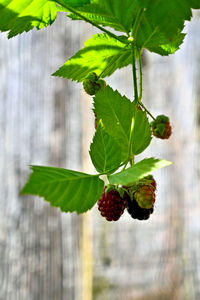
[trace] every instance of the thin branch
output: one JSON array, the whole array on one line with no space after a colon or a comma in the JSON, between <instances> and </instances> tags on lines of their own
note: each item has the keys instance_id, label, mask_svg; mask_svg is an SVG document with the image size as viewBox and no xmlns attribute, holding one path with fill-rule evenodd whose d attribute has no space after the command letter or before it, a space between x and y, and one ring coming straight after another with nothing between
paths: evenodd
<instances>
[{"instance_id":1,"label":"thin branch","mask_svg":"<svg viewBox=\"0 0 200 300\"><path fill-rule=\"evenodd\" d=\"M134 92L134 97L137 104L138 101L138 96L137 81L136 66L136 59L135 46L133 42L132 43L132 68L133 76Z\"/></svg>"},{"instance_id":2,"label":"thin branch","mask_svg":"<svg viewBox=\"0 0 200 300\"><path fill-rule=\"evenodd\" d=\"M153 120L156 120L154 117L144 105L142 102L139 102L139 105L143 107L143 109L147 112L145 113L149 114L149 117L150 115Z\"/></svg>"},{"instance_id":3,"label":"thin branch","mask_svg":"<svg viewBox=\"0 0 200 300\"><path fill-rule=\"evenodd\" d=\"M142 90L143 86L142 77L142 66L141 51L139 54L139 101L141 101L142 97Z\"/></svg>"}]
</instances>

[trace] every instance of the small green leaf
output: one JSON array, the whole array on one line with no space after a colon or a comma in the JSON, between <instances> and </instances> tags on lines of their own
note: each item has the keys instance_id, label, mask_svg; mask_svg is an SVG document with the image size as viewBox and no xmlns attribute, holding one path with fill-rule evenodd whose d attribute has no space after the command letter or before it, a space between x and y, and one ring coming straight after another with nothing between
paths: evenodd
<instances>
[{"instance_id":1,"label":"small green leaf","mask_svg":"<svg viewBox=\"0 0 200 300\"><path fill-rule=\"evenodd\" d=\"M29 180L22 190L20 194L28 194L37 195L42 197L46 200L51 203L51 206L59 207L63 212L71 212L75 211L78 213L82 213L92 208L101 195L104 187L104 182L96 176L74 171L60 168L41 166L30 166L33 172L30 176Z\"/></svg>"},{"instance_id":2,"label":"small green leaf","mask_svg":"<svg viewBox=\"0 0 200 300\"><path fill-rule=\"evenodd\" d=\"M130 47L119 41L115 39L110 37L106 34L95 34L92 38L85 42L84 48L79 51L72 57L57 71L53 75L78 81L79 82L83 81L90 73L94 72L99 76L103 70L106 69L101 77L109 76L117 69L126 66L131 63L131 51Z\"/></svg>"},{"instance_id":3,"label":"small green leaf","mask_svg":"<svg viewBox=\"0 0 200 300\"><path fill-rule=\"evenodd\" d=\"M132 153L136 155L137 155L144 151L149 145L151 141L152 137L150 126L148 119L145 112L143 111L138 110L135 108L136 109L134 125L132 136Z\"/></svg>"},{"instance_id":4,"label":"small green leaf","mask_svg":"<svg viewBox=\"0 0 200 300\"><path fill-rule=\"evenodd\" d=\"M157 169L165 167L173 163L170 162L165 160L163 160L152 158L147 158L135 164L129 168L125 170L112 175L108 176L109 181L111 184L115 184L128 185L150 174Z\"/></svg>"},{"instance_id":5,"label":"small green leaf","mask_svg":"<svg viewBox=\"0 0 200 300\"><path fill-rule=\"evenodd\" d=\"M106 86L104 90L99 91L94 98L94 110L99 120L102 119L103 124L107 132L116 140L119 145L121 149L122 155L122 161L128 160L129 156L129 144L131 124L133 115L133 106L130 100L125 97L120 95L118 91L113 91L111 87Z\"/></svg>"},{"instance_id":6,"label":"small green leaf","mask_svg":"<svg viewBox=\"0 0 200 300\"><path fill-rule=\"evenodd\" d=\"M100 123L98 127L92 142L90 149L90 155L93 163L96 169L99 173L106 173L110 172L112 173L117 169L119 168L121 161L121 151L119 146L112 137L108 134Z\"/></svg>"}]
</instances>

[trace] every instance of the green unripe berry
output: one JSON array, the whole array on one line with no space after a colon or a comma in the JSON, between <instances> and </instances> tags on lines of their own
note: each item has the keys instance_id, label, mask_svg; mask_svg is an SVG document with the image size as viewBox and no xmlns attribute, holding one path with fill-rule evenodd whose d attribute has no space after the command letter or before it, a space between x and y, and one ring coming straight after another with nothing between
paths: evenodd
<instances>
[{"instance_id":1,"label":"green unripe berry","mask_svg":"<svg viewBox=\"0 0 200 300\"><path fill-rule=\"evenodd\" d=\"M89 74L83 82L83 87L86 93L92 96L96 94L99 90L105 88L106 84L104 80L101 79L97 80L98 77L97 77L96 73L92 72L94 73Z\"/></svg>"},{"instance_id":2,"label":"green unripe berry","mask_svg":"<svg viewBox=\"0 0 200 300\"><path fill-rule=\"evenodd\" d=\"M164 139L168 139L171 136L172 130L169 119L167 116L163 115L158 115L154 121L150 123L150 127L151 125L153 135L157 137L158 138Z\"/></svg>"}]
</instances>

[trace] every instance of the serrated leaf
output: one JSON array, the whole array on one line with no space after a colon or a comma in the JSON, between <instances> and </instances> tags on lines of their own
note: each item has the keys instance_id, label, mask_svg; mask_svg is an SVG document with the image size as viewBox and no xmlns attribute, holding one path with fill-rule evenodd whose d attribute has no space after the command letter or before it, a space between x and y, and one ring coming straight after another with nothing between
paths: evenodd
<instances>
[{"instance_id":1,"label":"serrated leaf","mask_svg":"<svg viewBox=\"0 0 200 300\"><path fill-rule=\"evenodd\" d=\"M22 190L20 194L28 194L37 195L43 197L47 201L51 203L51 206L59 207L63 212L71 212L76 211L77 213L81 213L85 212L93 206L100 197L104 186L104 182L96 176L74 171L60 168L41 166L30 166L33 172L30 176L29 180Z\"/></svg>"},{"instance_id":2,"label":"serrated leaf","mask_svg":"<svg viewBox=\"0 0 200 300\"><path fill-rule=\"evenodd\" d=\"M119 168L121 161L121 151L119 146L112 137L105 130L101 124L100 123L97 129L90 148L90 156L93 163L96 169L99 173L108 173L108 172L112 173L117 169Z\"/></svg>"},{"instance_id":3,"label":"serrated leaf","mask_svg":"<svg viewBox=\"0 0 200 300\"><path fill-rule=\"evenodd\" d=\"M123 0L123 4L120 0L105 0L99 1L95 0L91 0L89 4L77 9L79 12L90 20L95 21L95 23L114 28L116 30L127 33L131 30L132 23L137 13L138 5L137 1L129 0ZM74 14L68 15L73 19L80 19Z\"/></svg>"},{"instance_id":4,"label":"serrated leaf","mask_svg":"<svg viewBox=\"0 0 200 300\"><path fill-rule=\"evenodd\" d=\"M79 51L72 57L57 71L53 75L75 80L79 82L83 81L91 72L95 72L98 76L106 68L105 72L103 73L102 78L110 75L117 69L126 66L131 63L131 50L128 46L121 42L111 37L106 34L95 34L92 38L85 42L84 48Z\"/></svg>"},{"instance_id":5,"label":"serrated leaf","mask_svg":"<svg viewBox=\"0 0 200 300\"><path fill-rule=\"evenodd\" d=\"M143 10L143 14L139 24L135 26L137 33L134 32L136 39L136 44L139 49L144 48L156 53L163 55L168 55L173 53L178 50L184 39L184 34L180 32L184 29L185 20L190 20L192 15L192 8L200 8L200 0L171 0L167 1L159 0L125 0L122 4L121 0L91 0L90 4L78 8L79 12L96 23L105 26L109 26L119 31L129 33L139 13ZM76 19L75 14L68 15L73 19Z\"/></svg>"},{"instance_id":6,"label":"serrated leaf","mask_svg":"<svg viewBox=\"0 0 200 300\"><path fill-rule=\"evenodd\" d=\"M94 110L96 114L98 119L102 119L103 124L106 130L112 137L116 139L117 142L121 148L122 154L122 160L124 161L129 158L129 144L131 125L133 114L133 106L130 100L125 97L120 95L118 91L113 91L111 87L107 86L104 90L99 91L94 98Z\"/></svg>"},{"instance_id":7,"label":"serrated leaf","mask_svg":"<svg viewBox=\"0 0 200 300\"><path fill-rule=\"evenodd\" d=\"M148 119L145 112L143 111L137 110L137 108L135 108L136 112L134 114L135 118L134 121L132 137L131 145L132 149L132 153L135 155L137 155L144 151L149 145L151 141L152 137L151 131Z\"/></svg>"},{"instance_id":8,"label":"serrated leaf","mask_svg":"<svg viewBox=\"0 0 200 300\"><path fill-rule=\"evenodd\" d=\"M59 11L64 9L60 7L55 2L46 0L0 0L0 31L9 31L9 38L14 36L25 31L27 32L35 27L38 29L40 29L53 23L56 18L58 10ZM65 0L65 3L73 7L80 6L89 2L90 1L76 0Z\"/></svg>"},{"instance_id":9,"label":"serrated leaf","mask_svg":"<svg viewBox=\"0 0 200 300\"><path fill-rule=\"evenodd\" d=\"M112 175L108 176L109 181L111 184L115 184L128 185L135 182L140 179L150 174L154 171L161 168L168 166L173 163L168 161L152 158L147 158L135 164L129 168L125 170Z\"/></svg>"},{"instance_id":10,"label":"serrated leaf","mask_svg":"<svg viewBox=\"0 0 200 300\"><path fill-rule=\"evenodd\" d=\"M172 38L176 35L178 30L183 30L185 20L190 20L192 16L192 9L195 5L194 0L170 0L166 1L160 0L140 0L140 5L145 8L145 16L146 20L155 28L157 27L167 38ZM197 7L200 8L200 1Z\"/></svg>"},{"instance_id":11,"label":"serrated leaf","mask_svg":"<svg viewBox=\"0 0 200 300\"><path fill-rule=\"evenodd\" d=\"M192 11L191 10L194 6L193 0L171 0L167 1L159 0L141 0L140 4L144 9L144 13L139 27L137 33L137 44L139 48L144 47L151 51L162 55L166 55L171 54L178 50L184 38L184 34L180 32L184 29L185 20L190 20L192 15Z\"/></svg>"},{"instance_id":12,"label":"serrated leaf","mask_svg":"<svg viewBox=\"0 0 200 300\"><path fill-rule=\"evenodd\" d=\"M180 47L180 46L183 42L186 34L178 32L176 36L170 41L165 38L163 40L160 32L156 38L156 33L150 40L146 45L145 43L145 48L152 52L154 52L163 56L164 56L175 53Z\"/></svg>"}]
</instances>

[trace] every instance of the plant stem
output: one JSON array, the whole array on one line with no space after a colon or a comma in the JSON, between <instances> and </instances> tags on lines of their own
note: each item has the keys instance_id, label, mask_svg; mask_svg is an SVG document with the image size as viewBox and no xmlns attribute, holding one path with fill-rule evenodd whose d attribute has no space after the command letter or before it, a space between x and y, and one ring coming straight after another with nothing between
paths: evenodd
<instances>
[{"instance_id":1,"label":"plant stem","mask_svg":"<svg viewBox=\"0 0 200 300\"><path fill-rule=\"evenodd\" d=\"M142 102L139 102L139 105L143 107L143 108L146 112L146 113L150 115L153 120L155 120L155 118L154 117L144 105Z\"/></svg>"},{"instance_id":2,"label":"plant stem","mask_svg":"<svg viewBox=\"0 0 200 300\"><path fill-rule=\"evenodd\" d=\"M139 101L141 101L142 97L142 85L143 87L142 80L142 64L141 53L140 51L139 58Z\"/></svg>"},{"instance_id":3,"label":"plant stem","mask_svg":"<svg viewBox=\"0 0 200 300\"><path fill-rule=\"evenodd\" d=\"M126 163L125 164L122 170L123 171L126 169L128 162Z\"/></svg>"},{"instance_id":4,"label":"plant stem","mask_svg":"<svg viewBox=\"0 0 200 300\"><path fill-rule=\"evenodd\" d=\"M132 44L132 68L133 76L134 92L134 97L137 105L138 99L138 94L137 81L136 66L136 59L135 46L133 41Z\"/></svg>"},{"instance_id":5,"label":"plant stem","mask_svg":"<svg viewBox=\"0 0 200 300\"><path fill-rule=\"evenodd\" d=\"M101 26L90 20L86 17L69 6L62 0L56 0L56 3L60 4L62 6L72 13L76 14L79 17L83 20L98 28L100 30L104 32L110 36L116 39L122 43L126 43L125 44L127 43L118 37L118 36L107 30Z\"/></svg>"},{"instance_id":6,"label":"plant stem","mask_svg":"<svg viewBox=\"0 0 200 300\"><path fill-rule=\"evenodd\" d=\"M144 8L141 9L139 9L139 10L136 17L134 24L132 28L132 32L135 40L136 38L139 27L141 21L144 13Z\"/></svg>"}]
</instances>

